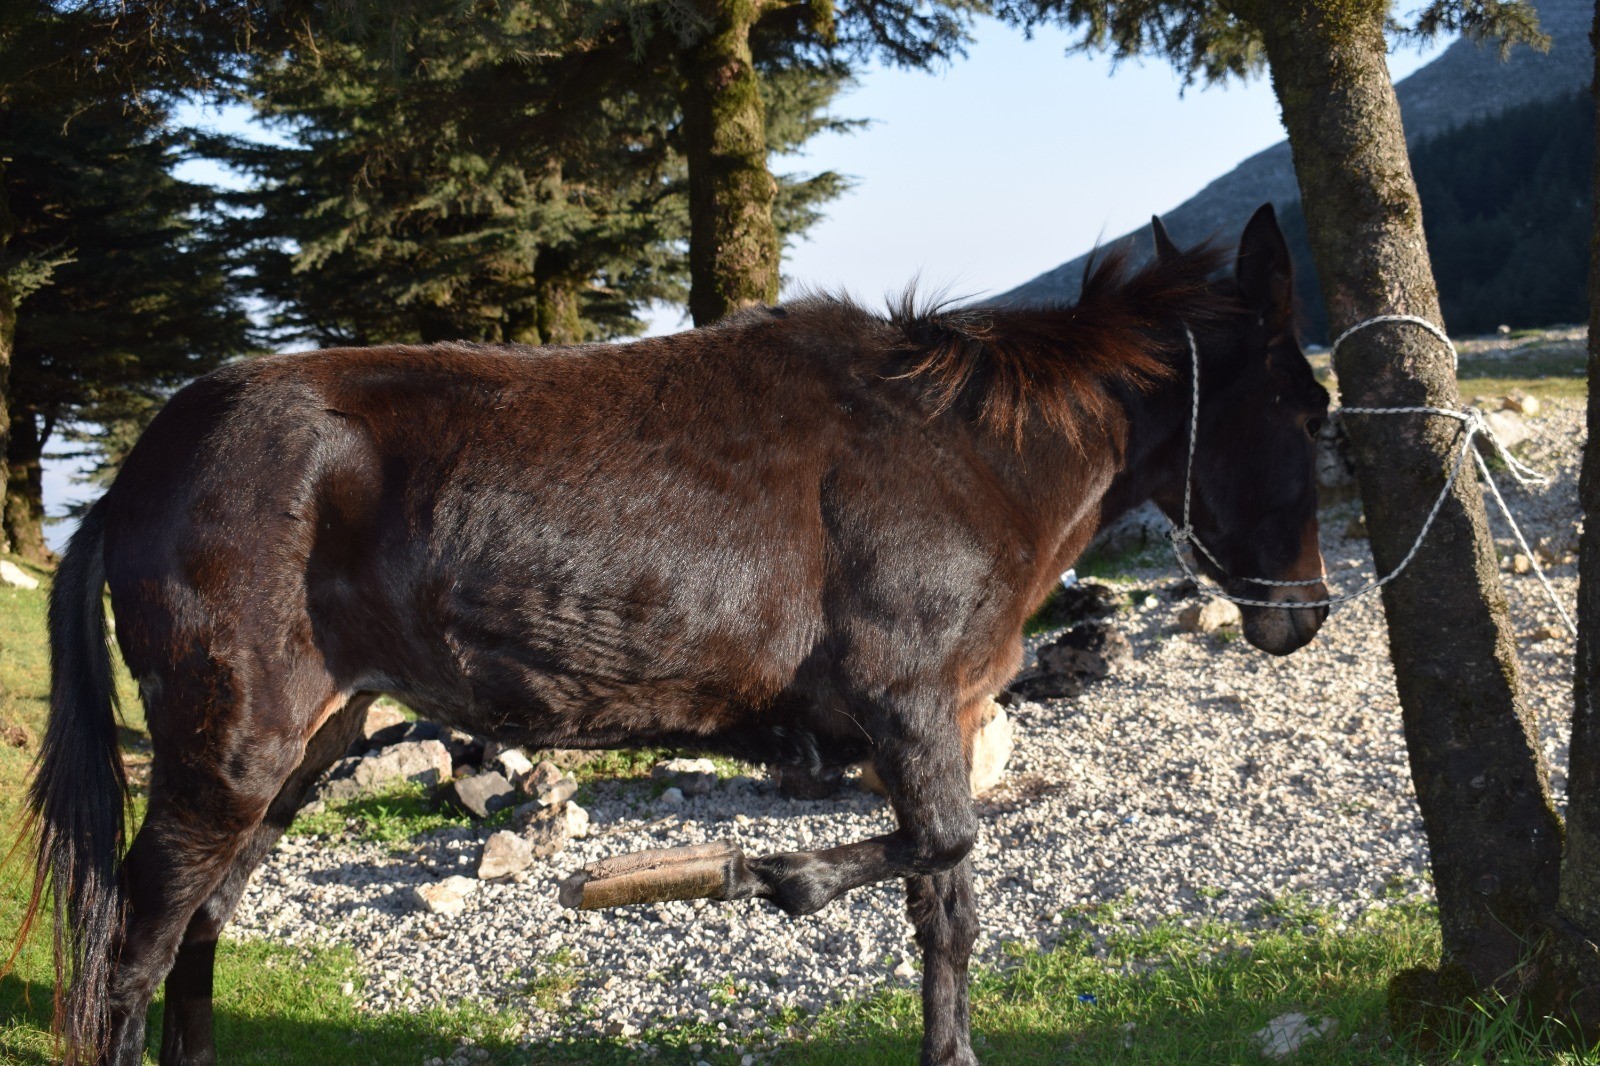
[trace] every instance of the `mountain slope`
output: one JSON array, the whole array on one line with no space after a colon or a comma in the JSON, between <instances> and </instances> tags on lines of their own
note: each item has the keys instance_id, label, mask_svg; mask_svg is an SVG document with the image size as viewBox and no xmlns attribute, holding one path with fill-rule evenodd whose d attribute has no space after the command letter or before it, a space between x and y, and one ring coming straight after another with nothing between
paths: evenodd
<instances>
[{"instance_id":1,"label":"mountain slope","mask_svg":"<svg viewBox=\"0 0 1600 1066\"><path fill-rule=\"evenodd\" d=\"M1472 121L1523 104L1565 95L1588 86L1593 63L1588 36L1595 9L1589 0L1536 0L1543 30L1551 37L1551 49L1542 54L1520 46L1503 62L1496 48L1458 39L1435 60L1395 85L1409 141L1435 136ZM1298 203L1300 196L1287 140L1250 157L1179 206L1161 214L1164 222L1179 245L1192 244L1217 234L1232 238L1259 204L1269 200L1282 209ZM1087 252L997 297L997 302L1038 302L1076 298L1088 256ZM1111 247L1130 241L1141 256L1150 244L1144 228L1110 242Z\"/></svg>"}]
</instances>

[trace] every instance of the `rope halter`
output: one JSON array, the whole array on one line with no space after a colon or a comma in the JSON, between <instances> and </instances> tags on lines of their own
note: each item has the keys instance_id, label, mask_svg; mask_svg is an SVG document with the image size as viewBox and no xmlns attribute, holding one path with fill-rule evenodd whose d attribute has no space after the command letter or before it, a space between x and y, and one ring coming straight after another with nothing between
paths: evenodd
<instances>
[{"instance_id":1,"label":"rope halter","mask_svg":"<svg viewBox=\"0 0 1600 1066\"><path fill-rule=\"evenodd\" d=\"M1515 459L1495 434L1481 411L1465 404L1459 409L1425 406L1369 407L1339 407L1339 414L1382 416L1417 414L1454 419L1462 424L1456 455L1444 485L1427 514L1409 551L1393 569L1354 592L1308 601L1272 601L1235 596L1218 587L1207 590L1211 594L1241 605L1285 609L1329 607L1358 600L1396 579L1414 559L1470 456L1562 621L1576 637L1577 630L1517 524L1483 456L1474 445L1476 436L1484 436L1500 456L1512 478L1521 486L1547 484L1548 478ZM1227 572L1215 555L1203 545L1193 527L1191 515L1194 459L1197 445L1200 393L1200 358L1194 333L1185 327L1192 365L1192 393L1189 420L1189 442L1185 470L1182 522L1168 533L1180 569L1199 586L1204 582L1184 552L1185 545L1206 558L1225 576ZM1342 332L1330 347L1330 359L1343 342L1358 331L1383 323L1406 323L1422 327L1444 343L1451 353L1453 369L1460 366L1456 347L1440 327L1420 317L1408 315L1384 315L1367 319ZM1301 587L1325 584L1326 572L1319 578L1303 580L1277 580L1255 577L1238 579L1270 587Z\"/></svg>"}]
</instances>

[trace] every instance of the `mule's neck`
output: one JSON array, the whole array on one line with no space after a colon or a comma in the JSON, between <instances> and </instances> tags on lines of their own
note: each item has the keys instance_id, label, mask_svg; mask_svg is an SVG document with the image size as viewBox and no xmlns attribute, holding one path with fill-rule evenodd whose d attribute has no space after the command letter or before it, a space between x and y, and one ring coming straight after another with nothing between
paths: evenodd
<instances>
[{"instance_id":1,"label":"mule's neck","mask_svg":"<svg viewBox=\"0 0 1600 1066\"><path fill-rule=\"evenodd\" d=\"M1127 433L1118 469L1103 497L1098 533L1141 504L1153 500L1171 518L1181 506L1185 458L1187 452L1192 381L1186 364L1181 363L1175 376L1146 393L1131 389L1120 390L1119 400L1127 416Z\"/></svg>"}]
</instances>

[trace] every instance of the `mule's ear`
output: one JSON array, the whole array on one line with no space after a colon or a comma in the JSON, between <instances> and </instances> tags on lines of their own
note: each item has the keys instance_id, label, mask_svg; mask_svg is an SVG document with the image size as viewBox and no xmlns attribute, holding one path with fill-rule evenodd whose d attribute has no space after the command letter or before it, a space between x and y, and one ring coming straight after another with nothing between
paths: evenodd
<instances>
[{"instance_id":1,"label":"mule's ear","mask_svg":"<svg viewBox=\"0 0 1600 1066\"><path fill-rule=\"evenodd\" d=\"M1246 306L1265 317L1269 323L1286 321L1291 314L1293 301L1293 266L1289 251L1271 204L1262 205L1249 220L1241 239L1236 262L1235 274L1241 297Z\"/></svg>"},{"instance_id":2,"label":"mule's ear","mask_svg":"<svg viewBox=\"0 0 1600 1066\"><path fill-rule=\"evenodd\" d=\"M1157 259L1161 262L1169 262L1181 256L1181 251L1171 239L1159 216L1152 216L1151 222Z\"/></svg>"}]
</instances>

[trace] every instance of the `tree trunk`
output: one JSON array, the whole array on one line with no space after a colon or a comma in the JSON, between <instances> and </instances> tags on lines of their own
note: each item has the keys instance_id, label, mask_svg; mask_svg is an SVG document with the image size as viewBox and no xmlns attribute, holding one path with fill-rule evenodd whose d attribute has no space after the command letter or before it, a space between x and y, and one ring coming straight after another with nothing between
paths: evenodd
<instances>
[{"instance_id":1,"label":"tree trunk","mask_svg":"<svg viewBox=\"0 0 1600 1066\"><path fill-rule=\"evenodd\" d=\"M536 327L542 344L565 345L582 343L585 338L578 289L560 256L544 251L539 257L535 270L536 316Z\"/></svg>"},{"instance_id":2,"label":"tree trunk","mask_svg":"<svg viewBox=\"0 0 1600 1066\"><path fill-rule=\"evenodd\" d=\"M3 270L0 268L0 456L7 453L10 430L10 366L16 319L16 306L12 291ZM5 161L0 157L0 260L14 230L14 222L9 210L5 187ZM8 497L6 479L0 479L0 515L5 514ZM0 551L11 550L10 536L6 534L3 522L0 522Z\"/></svg>"},{"instance_id":3,"label":"tree trunk","mask_svg":"<svg viewBox=\"0 0 1600 1066\"><path fill-rule=\"evenodd\" d=\"M54 557L46 545L43 534L44 508L42 498L42 445L34 414L13 409L7 451L8 482L3 514L3 529L14 553L31 562L43 565L53 563Z\"/></svg>"},{"instance_id":4,"label":"tree trunk","mask_svg":"<svg viewBox=\"0 0 1600 1066\"><path fill-rule=\"evenodd\" d=\"M1541 1007L1577 1026L1591 1043L1600 1033L1600 879L1600 646L1600 458L1600 158L1597 154L1593 179L1596 198L1592 211L1591 242L1587 436L1580 481L1580 501L1584 524L1579 559L1578 636L1569 763L1566 840L1560 875L1557 906L1550 923L1551 935L1542 967ZM1592 42L1600 48L1600 6L1598 2ZM1596 94L1595 136L1600 144L1600 95ZM1596 87L1600 89L1600 51L1596 52Z\"/></svg>"},{"instance_id":5,"label":"tree trunk","mask_svg":"<svg viewBox=\"0 0 1600 1066\"><path fill-rule=\"evenodd\" d=\"M742 307L776 301L779 284L780 245L771 212L777 184L767 168L765 115L749 41L750 30L760 14L760 0L709 0L705 13L712 23L704 37L684 51L681 58L682 129L689 171L691 314L696 326L707 325Z\"/></svg>"},{"instance_id":6,"label":"tree trunk","mask_svg":"<svg viewBox=\"0 0 1600 1066\"><path fill-rule=\"evenodd\" d=\"M1429 841L1445 946L1440 972L1400 975L1390 991L1399 1025L1417 1020L1415 1005L1496 986L1518 967L1527 938L1554 903L1562 829L1549 797L1545 764L1518 678L1512 628L1478 485L1469 468L1445 503L1425 545L1401 577L1383 588L1383 598L1413 778ZM1405 313L1442 323L1399 111L1386 65L1385 0L1237 0L1237 6L1260 29L1292 149L1316 266L1334 333L1378 314ZM1404 557L1445 478L1462 428L1454 419L1416 416L1352 416L1347 420L1377 568L1386 573ZM1341 347L1335 368L1345 404L1459 406L1450 352L1428 332L1411 325L1384 325L1358 333Z\"/></svg>"}]
</instances>

